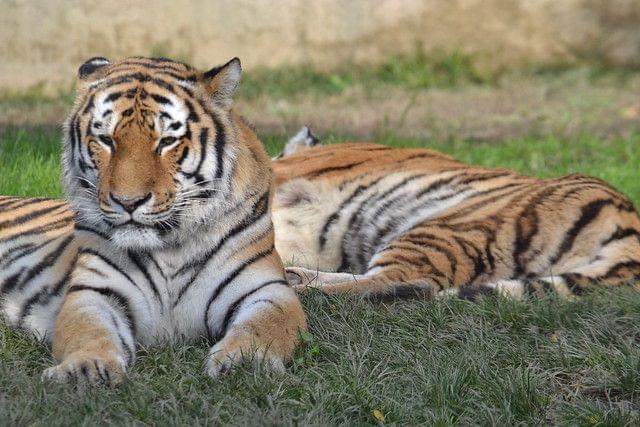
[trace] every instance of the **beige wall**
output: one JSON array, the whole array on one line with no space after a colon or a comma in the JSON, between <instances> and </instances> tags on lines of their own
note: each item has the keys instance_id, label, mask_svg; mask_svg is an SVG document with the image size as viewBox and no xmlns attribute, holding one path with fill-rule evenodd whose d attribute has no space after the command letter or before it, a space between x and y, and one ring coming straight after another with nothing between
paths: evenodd
<instances>
[{"instance_id":1,"label":"beige wall","mask_svg":"<svg viewBox=\"0 0 640 427\"><path fill-rule=\"evenodd\" d=\"M43 83L49 87L71 84L78 65L90 56L100 55L114 58L135 54L141 55L160 54L181 58L206 69L233 56L240 56L245 68L305 63L327 69L347 62L375 62L395 53L413 52L418 44L426 51L451 52L457 51L474 55L482 66L490 67L564 63L580 57L606 61L618 65L640 65L640 0L265 0L194 0L190 1L152 0L127 1L123 0L0 0L0 89L20 89Z\"/></svg>"}]
</instances>

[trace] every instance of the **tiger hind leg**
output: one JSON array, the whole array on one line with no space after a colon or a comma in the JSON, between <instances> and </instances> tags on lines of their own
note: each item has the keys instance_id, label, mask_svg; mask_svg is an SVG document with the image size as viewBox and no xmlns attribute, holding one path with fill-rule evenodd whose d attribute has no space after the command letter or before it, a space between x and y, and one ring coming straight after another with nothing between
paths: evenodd
<instances>
[{"instance_id":1,"label":"tiger hind leg","mask_svg":"<svg viewBox=\"0 0 640 427\"><path fill-rule=\"evenodd\" d=\"M507 264L496 263L496 268L489 270L483 260L488 259L486 233L472 230L458 233L443 225L431 224L427 227L416 227L380 249L368 262L367 270L362 274L320 272L294 267L288 269L289 278L296 278L298 288L313 287L321 289L324 293L359 295L380 299L407 296L419 296L427 298L449 294L472 300L484 293L496 293L519 299L552 293L566 299L581 295L591 289L631 284L640 290L640 234L623 230L615 233L613 237L593 243L596 247L587 258L584 253L568 252L561 257L559 262L548 267L546 272L537 273L525 271L525 275L513 276L514 272Z\"/></svg>"},{"instance_id":2,"label":"tiger hind leg","mask_svg":"<svg viewBox=\"0 0 640 427\"><path fill-rule=\"evenodd\" d=\"M327 294L337 294L360 295L374 299L389 299L407 297L415 297L426 298L452 296L474 301L480 295L495 293L509 298L522 299L550 294L554 294L564 299L571 300L593 288L611 287L630 284L640 291L640 241L623 242L616 250L604 247L592 261L586 264L553 274L534 276L523 278L504 278L482 283L469 284L465 279L452 280L450 259L436 255L447 248L420 248L421 262L408 263L407 252L410 247L404 245L402 254L394 252L393 248L377 265L374 261L366 274L360 274L324 272L297 267L287 268L287 278L299 291L309 288L316 288Z\"/></svg>"}]
</instances>

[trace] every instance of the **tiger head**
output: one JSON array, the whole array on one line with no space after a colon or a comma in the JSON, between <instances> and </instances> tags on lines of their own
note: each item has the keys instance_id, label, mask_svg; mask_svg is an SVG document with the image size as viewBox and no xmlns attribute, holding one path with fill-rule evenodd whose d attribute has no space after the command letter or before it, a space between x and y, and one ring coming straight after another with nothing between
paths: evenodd
<instances>
[{"instance_id":1,"label":"tiger head","mask_svg":"<svg viewBox=\"0 0 640 427\"><path fill-rule=\"evenodd\" d=\"M113 63L104 58L91 58L80 67L76 103L66 122L63 149L63 178L66 194L76 214L76 223L104 233L119 247L129 249L147 249L163 247L201 231L203 227L212 227L245 192L269 188L271 175L267 157L257 137L232 109L232 97L239 81L241 72L240 61L236 58L221 66L201 72L183 63L162 58L136 58Z\"/></svg>"}]
</instances>

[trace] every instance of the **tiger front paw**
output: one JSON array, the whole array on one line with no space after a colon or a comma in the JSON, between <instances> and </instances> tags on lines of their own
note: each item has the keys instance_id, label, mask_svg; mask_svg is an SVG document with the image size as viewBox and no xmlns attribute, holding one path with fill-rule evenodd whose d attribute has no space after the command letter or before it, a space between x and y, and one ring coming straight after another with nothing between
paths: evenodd
<instances>
[{"instance_id":1,"label":"tiger front paw","mask_svg":"<svg viewBox=\"0 0 640 427\"><path fill-rule=\"evenodd\" d=\"M84 355L74 356L72 353L59 364L43 371L42 376L43 380L67 384L72 384L78 386L115 385L121 382L126 371L126 366L124 362L118 358L92 357Z\"/></svg>"},{"instance_id":2,"label":"tiger front paw","mask_svg":"<svg viewBox=\"0 0 640 427\"><path fill-rule=\"evenodd\" d=\"M284 357L268 350L262 349L254 349L250 346L232 345L228 346L222 345L216 345L211 350L207 358L205 369L206 374L213 378L216 378L228 372L245 361L251 362L254 368L265 368L272 371L281 372L285 371Z\"/></svg>"}]
</instances>

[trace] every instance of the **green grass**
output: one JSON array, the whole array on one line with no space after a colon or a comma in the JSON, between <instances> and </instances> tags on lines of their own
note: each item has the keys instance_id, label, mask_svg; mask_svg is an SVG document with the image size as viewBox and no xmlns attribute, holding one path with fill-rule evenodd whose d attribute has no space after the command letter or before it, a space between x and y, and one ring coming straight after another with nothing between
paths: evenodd
<instances>
[{"instance_id":1,"label":"green grass","mask_svg":"<svg viewBox=\"0 0 640 427\"><path fill-rule=\"evenodd\" d=\"M461 54L443 55L436 55L414 54L416 55L394 56L374 67L356 65L344 66L332 72L322 72L306 66L269 69L259 69L245 73L239 90L241 98L250 99L260 96L279 98L290 97L300 93L330 95L336 95L357 84L362 84L367 87L390 85L404 87L409 89L450 88L462 84L491 84L499 77L500 72L484 72L475 67L472 58Z\"/></svg>"},{"instance_id":2,"label":"green grass","mask_svg":"<svg viewBox=\"0 0 640 427\"><path fill-rule=\"evenodd\" d=\"M121 387L78 392L66 387L40 383L39 372L53 363L47 349L17 332L0 326L0 425L44 425L109 423L118 424L317 424L375 424L374 410L383 414L388 424L527 424L630 425L640 423L640 296L630 289L594 293L574 303L550 298L525 303L490 297L473 304L453 299L430 302L399 302L387 305L312 294L303 298L311 327L286 374L255 373L244 367L216 381L201 374L207 348L206 344L144 349L127 380ZM603 141L588 137L567 141L551 138L509 141L498 144L482 144L466 141L407 140L388 135L379 136L378 141L395 146L425 146L442 150L466 161L489 166L509 167L527 173L549 177L578 171L604 178L640 202L640 185L636 170L640 160L640 134L626 138ZM59 196L58 131L9 129L0 138L0 194ZM270 136L264 138L268 151L275 153L284 137ZM329 142L339 142L341 137L331 136Z\"/></svg>"}]
</instances>

